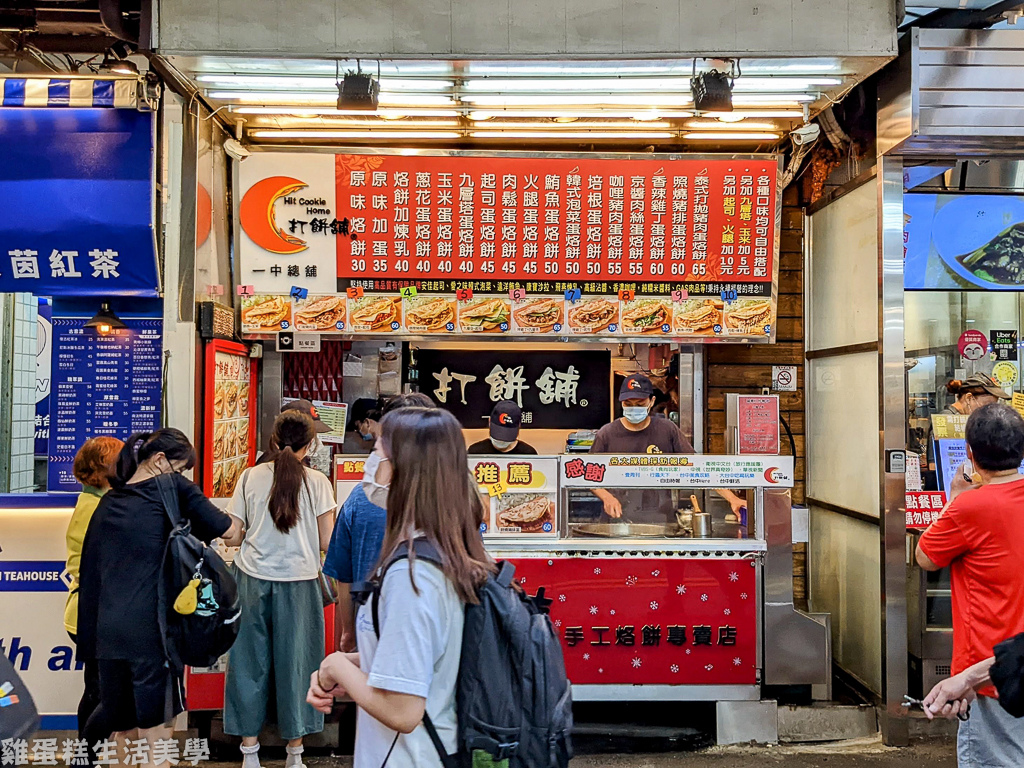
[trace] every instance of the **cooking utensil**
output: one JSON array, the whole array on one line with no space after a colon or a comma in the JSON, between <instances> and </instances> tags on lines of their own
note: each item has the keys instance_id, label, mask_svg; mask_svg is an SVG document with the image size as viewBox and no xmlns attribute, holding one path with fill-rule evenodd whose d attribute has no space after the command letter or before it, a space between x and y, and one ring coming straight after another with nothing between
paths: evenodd
<instances>
[{"instance_id":1,"label":"cooking utensil","mask_svg":"<svg viewBox=\"0 0 1024 768\"><path fill-rule=\"evenodd\" d=\"M712 535L712 524L711 515L706 512L695 512L692 516L692 529L694 538L710 538Z\"/></svg>"},{"instance_id":2,"label":"cooking utensil","mask_svg":"<svg viewBox=\"0 0 1024 768\"><path fill-rule=\"evenodd\" d=\"M613 538L646 538L679 537L686 535L678 526L671 525L615 522L617 523L590 523L575 525L571 527L572 532L580 535Z\"/></svg>"}]
</instances>

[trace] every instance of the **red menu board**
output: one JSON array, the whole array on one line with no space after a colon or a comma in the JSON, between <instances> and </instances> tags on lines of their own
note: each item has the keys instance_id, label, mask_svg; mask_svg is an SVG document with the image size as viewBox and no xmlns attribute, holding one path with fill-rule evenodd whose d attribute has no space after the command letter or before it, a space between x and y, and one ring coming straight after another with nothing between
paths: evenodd
<instances>
[{"instance_id":1,"label":"red menu board","mask_svg":"<svg viewBox=\"0 0 1024 768\"><path fill-rule=\"evenodd\" d=\"M361 156L336 155L337 219L348 220L349 237L337 237L338 278L397 278L690 281L696 283L722 282L748 285L750 295L769 295L774 270L776 224L777 162L774 158L666 160L584 158L460 157L417 155Z\"/></svg>"},{"instance_id":2,"label":"red menu board","mask_svg":"<svg viewBox=\"0 0 1024 768\"><path fill-rule=\"evenodd\" d=\"M932 523L938 519L946 503L945 493L940 491L925 491L921 492L905 492L905 513L907 529L924 530Z\"/></svg>"}]
</instances>

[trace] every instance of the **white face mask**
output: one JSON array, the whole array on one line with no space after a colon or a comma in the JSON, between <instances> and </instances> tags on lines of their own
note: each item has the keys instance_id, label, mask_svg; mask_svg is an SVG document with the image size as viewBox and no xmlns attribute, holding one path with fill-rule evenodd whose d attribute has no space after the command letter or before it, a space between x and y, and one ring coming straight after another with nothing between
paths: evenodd
<instances>
[{"instance_id":1,"label":"white face mask","mask_svg":"<svg viewBox=\"0 0 1024 768\"><path fill-rule=\"evenodd\" d=\"M500 451L503 451L508 449L514 445L516 441L515 440L509 441L503 441L492 438L490 440L494 448Z\"/></svg>"},{"instance_id":2,"label":"white face mask","mask_svg":"<svg viewBox=\"0 0 1024 768\"><path fill-rule=\"evenodd\" d=\"M364 474L361 483L364 492L368 500L375 505L386 509L389 484L381 484L376 481L376 475L381 463L389 460L376 453L371 453L364 464Z\"/></svg>"}]
</instances>

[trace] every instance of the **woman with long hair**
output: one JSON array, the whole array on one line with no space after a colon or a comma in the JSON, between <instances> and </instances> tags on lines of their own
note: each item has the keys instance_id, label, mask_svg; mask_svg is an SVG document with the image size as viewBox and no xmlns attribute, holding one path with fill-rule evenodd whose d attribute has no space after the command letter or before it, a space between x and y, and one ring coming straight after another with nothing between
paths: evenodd
<instances>
[{"instance_id":1,"label":"woman with long hair","mask_svg":"<svg viewBox=\"0 0 1024 768\"><path fill-rule=\"evenodd\" d=\"M359 705L354 768L418 768L443 765L421 722L427 712L448 752L455 751L457 734L455 691L460 659L465 603L477 603L477 590L496 567L484 549L478 528L486 512L477 485L468 472L465 442L458 422L449 412L434 408L402 408L384 416L377 449L392 467L384 542L375 573L379 574L402 544L410 548L410 556L391 565L383 580L378 608L379 638L375 634L368 604L360 609L356 622L358 654L333 653L326 658L311 678L307 700L319 711L329 712L335 696L348 695ZM434 546L444 563L442 568L415 558L411 542L421 537Z\"/></svg>"},{"instance_id":2,"label":"woman with long hair","mask_svg":"<svg viewBox=\"0 0 1024 768\"><path fill-rule=\"evenodd\" d=\"M304 466L302 462L316 436L314 421L307 413L287 409L276 418L271 439L273 453L268 462L244 471L237 485L227 512L244 523L247 533L235 560L241 615L238 638L231 650L225 690L224 732L242 737L243 768L259 768L259 735L265 722L271 690L275 692L278 731L287 744L286 767L302 766L303 737L323 730L323 715L305 705L306 682L323 657L324 620L319 575L322 551L329 546L336 507L331 481L322 473Z\"/></svg>"},{"instance_id":3,"label":"woman with long hair","mask_svg":"<svg viewBox=\"0 0 1024 768\"><path fill-rule=\"evenodd\" d=\"M85 441L75 456L73 467L74 476L82 485L82 491L79 495L66 532L67 561L66 568L71 581L64 616L65 630L77 645L80 568L83 543L92 517L103 495L110 490L117 457L124 444L120 439L108 436L98 436ZM91 748L97 741L108 737L109 733L92 734L87 732L86 725L91 715L99 704L99 680L96 660L84 660L83 669L85 685L77 711L79 739L84 739Z\"/></svg>"},{"instance_id":4,"label":"woman with long hair","mask_svg":"<svg viewBox=\"0 0 1024 768\"><path fill-rule=\"evenodd\" d=\"M156 477L169 474L176 488L180 515L191 524L192 534L208 543L219 536L229 545L241 544L242 525L215 507L195 484L180 474L196 464L196 452L182 431L166 427L151 433L132 434L119 454L113 488L101 498L86 533L81 560L78 624L79 658L97 660L100 704L86 725L91 732L113 733L117 739L142 738L150 743L171 737L171 720L184 709L183 680L167 665L158 617L158 587L171 526Z\"/></svg>"}]
</instances>

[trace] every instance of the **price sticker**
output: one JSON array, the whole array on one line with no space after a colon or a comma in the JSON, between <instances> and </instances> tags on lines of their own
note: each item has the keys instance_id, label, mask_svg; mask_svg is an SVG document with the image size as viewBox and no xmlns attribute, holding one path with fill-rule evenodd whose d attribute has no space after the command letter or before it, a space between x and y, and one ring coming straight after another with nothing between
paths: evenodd
<instances>
[{"instance_id":1,"label":"price sticker","mask_svg":"<svg viewBox=\"0 0 1024 768\"><path fill-rule=\"evenodd\" d=\"M413 298L417 296L418 292L415 286L407 286L402 288L400 292L403 298Z\"/></svg>"},{"instance_id":2,"label":"price sticker","mask_svg":"<svg viewBox=\"0 0 1024 768\"><path fill-rule=\"evenodd\" d=\"M631 289L623 289L618 291L618 299L621 301L633 301L635 297L635 291Z\"/></svg>"},{"instance_id":3,"label":"price sticker","mask_svg":"<svg viewBox=\"0 0 1024 768\"><path fill-rule=\"evenodd\" d=\"M581 290L578 288L571 289L567 289L565 292L565 300L571 303L575 303L579 301L581 297Z\"/></svg>"},{"instance_id":4,"label":"price sticker","mask_svg":"<svg viewBox=\"0 0 1024 768\"><path fill-rule=\"evenodd\" d=\"M489 496L500 499L507 490L502 483L498 482L493 484L489 488Z\"/></svg>"},{"instance_id":5,"label":"price sticker","mask_svg":"<svg viewBox=\"0 0 1024 768\"><path fill-rule=\"evenodd\" d=\"M238 296L251 296L255 294L254 286L250 285L238 285L236 291Z\"/></svg>"},{"instance_id":6,"label":"price sticker","mask_svg":"<svg viewBox=\"0 0 1024 768\"><path fill-rule=\"evenodd\" d=\"M470 301L473 297L473 291L470 287L456 290L456 297L458 301Z\"/></svg>"},{"instance_id":7,"label":"price sticker","mask_svg":"<svg viewBox=\"0 0 1024 768\"><path fill-rule=\"evenodd\" d=\"M354 299L363 297L364 293L364 289L361 287L350 287L346 289L346 293L348 297Z\"/></svg>"},{"instance_id":8,"label":"price sticker","mask_svg":"<svg viewBox=\"0 0 1024 768\"><path fill-rule=\"evenodd\" d=\"M733 289L721 291L721 300L724 302L732 302L736 301L737 297L737 291Z\"/></svg>"},{"instance_id":9,"label":"price sticker","mask_svg":"<svg viewBox=\"0 0 1024 768\"><path fill-rule=\"evenodd\" d=\"M525 289L521 288L515 288L509 290L509 296L512 301L517 302L523 301L526 297L527 294Z\"/></svg>"},{"instance_id":10,"label":"price sticker","mask_svg":"<svg viewBox=\"0 0 1024 768\"><path fill-rule=\"evenodd\" d=\"M303 300L307 298L308 294L308 289L297 286L292 286L290 292L291 298L294 300Z\"/></svg>"},{"instance_id":11,"label":"price sticker","mask_svg":"<svg viewBox=\"0 0 1024 768\"><path fill-rule=\"evenodd\" d=\"M684 290L672 290L671 295L672 301L677 303L686 300L688 297L688 291Z\"/></svg>"},{"instance_id":12,"label":"price sticker","mask_svg":"<svg viewBox=\"0 0 1024 768\"><path fill-rule=\"evenodd\" d=\"M207 291L208 295L224 295L224 286L220 284L207 285Z\"/></svg>"}]
</instances>

